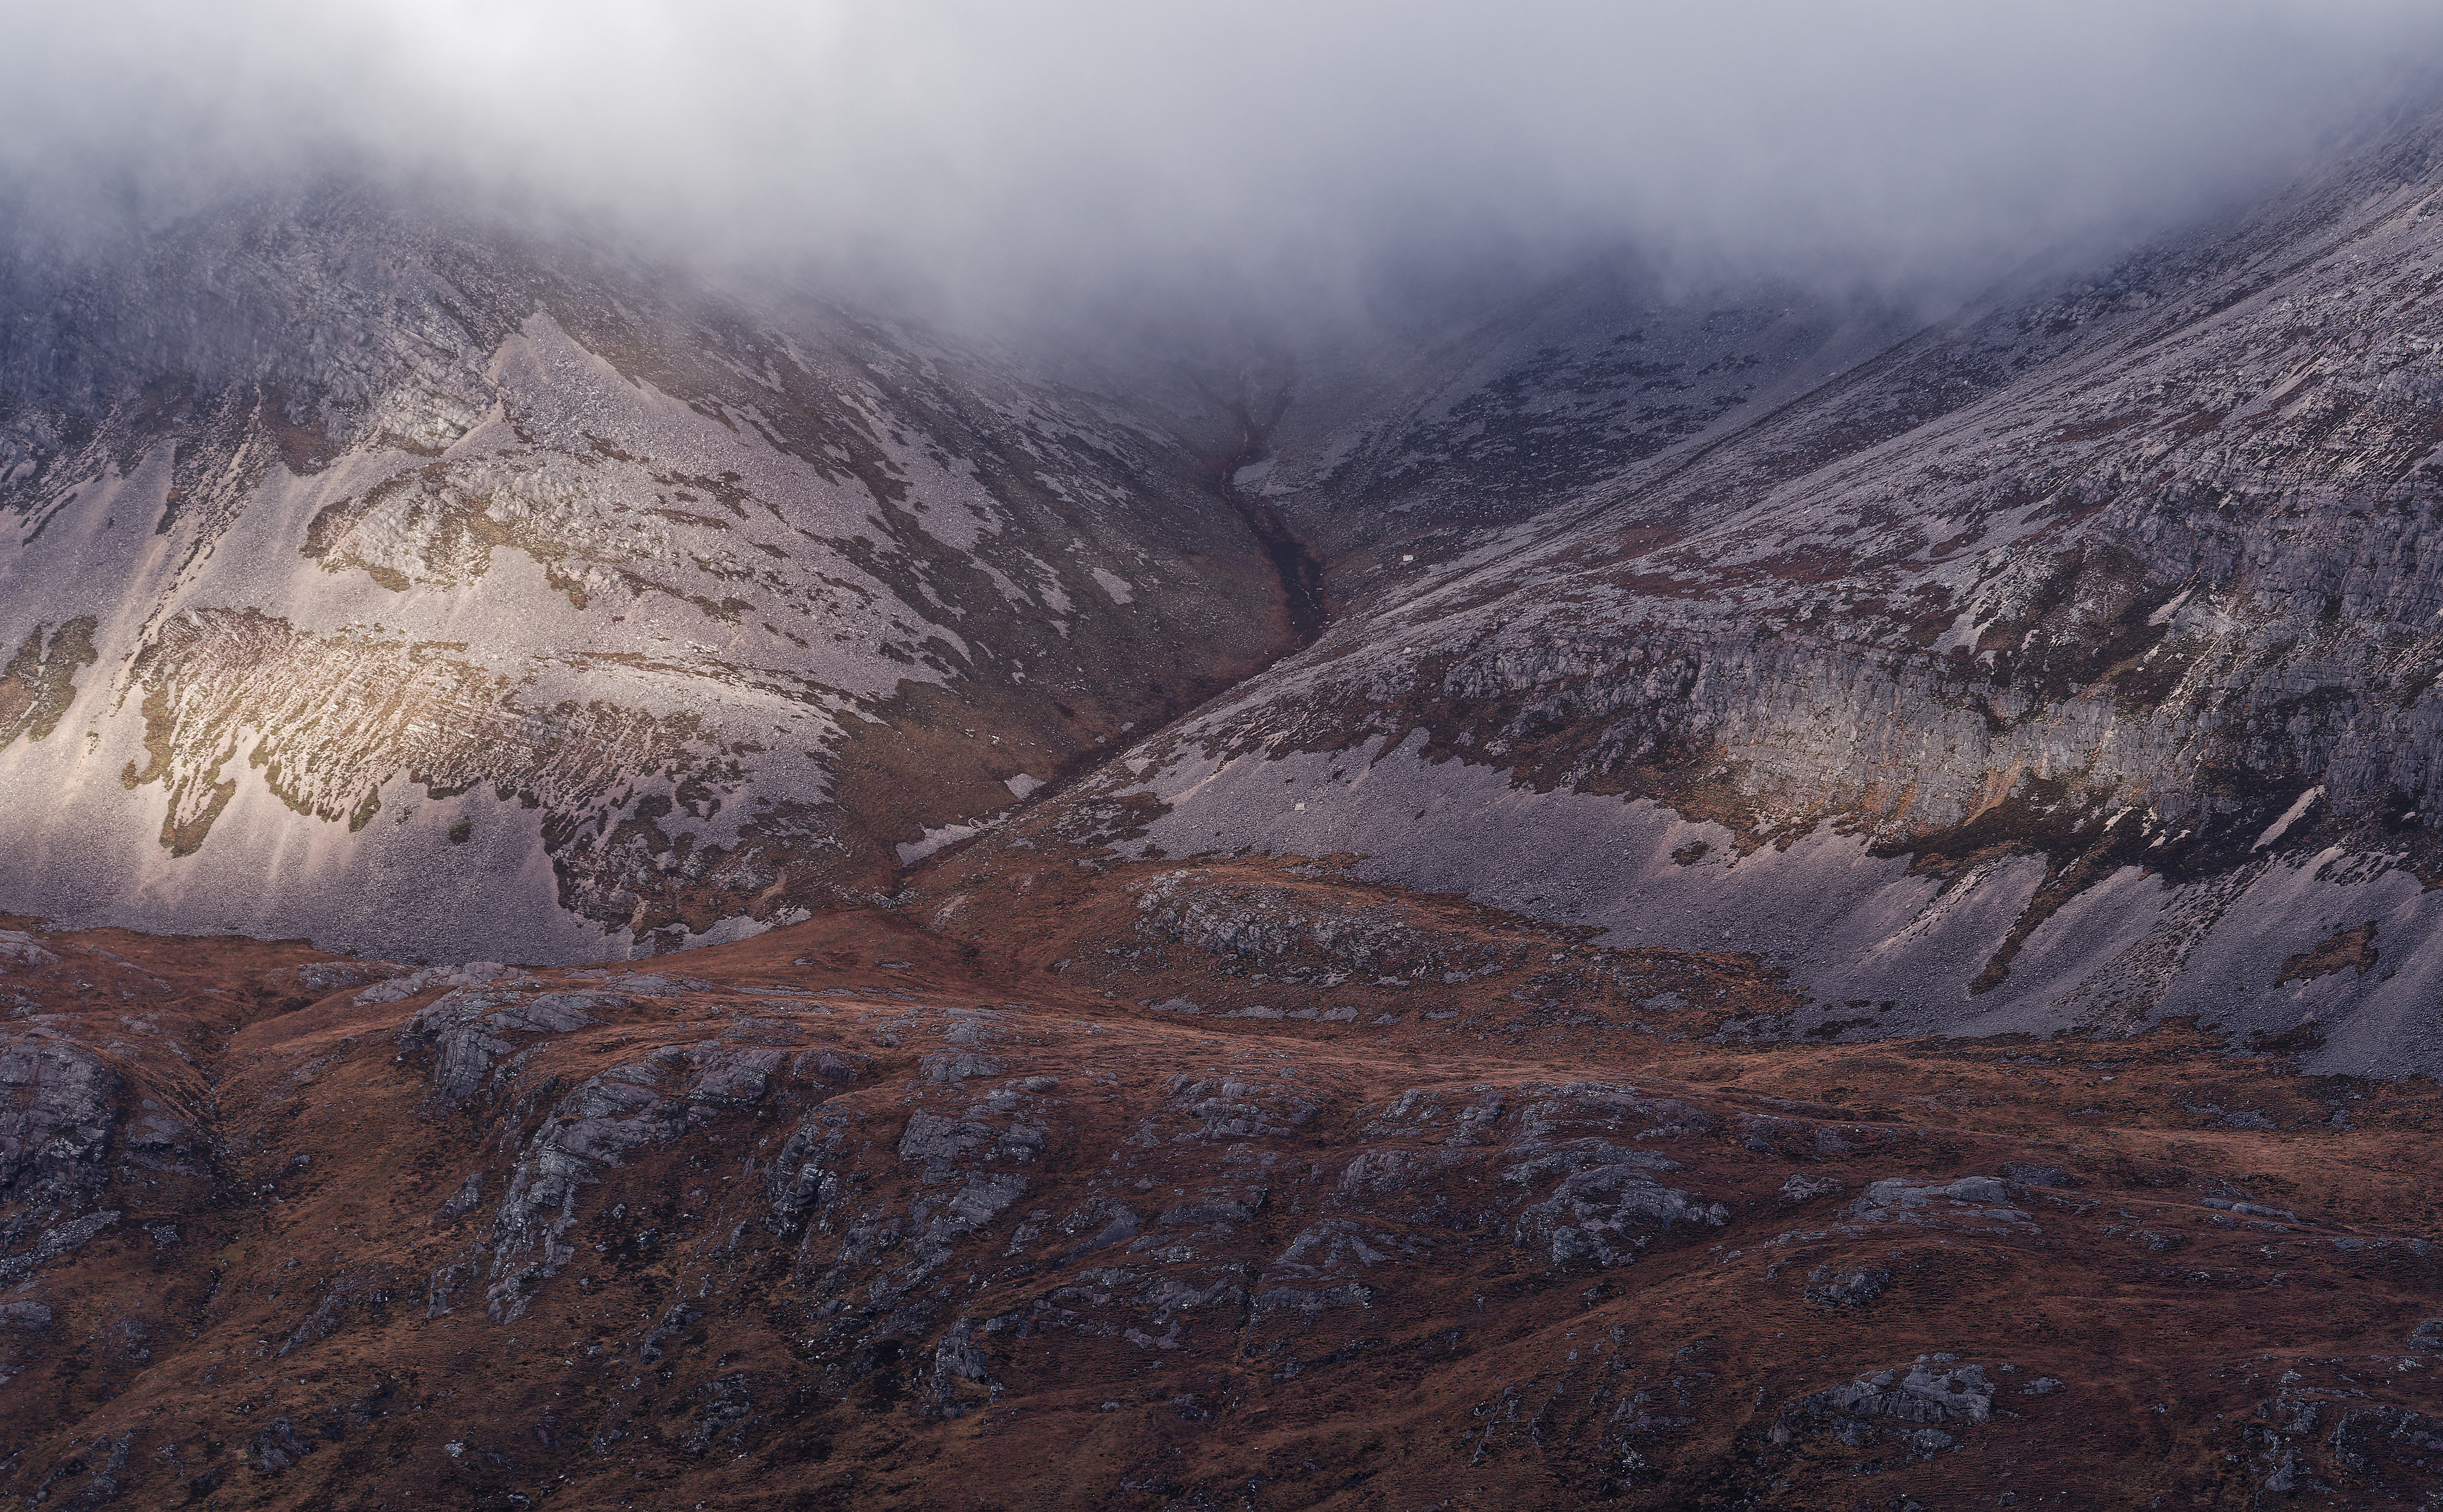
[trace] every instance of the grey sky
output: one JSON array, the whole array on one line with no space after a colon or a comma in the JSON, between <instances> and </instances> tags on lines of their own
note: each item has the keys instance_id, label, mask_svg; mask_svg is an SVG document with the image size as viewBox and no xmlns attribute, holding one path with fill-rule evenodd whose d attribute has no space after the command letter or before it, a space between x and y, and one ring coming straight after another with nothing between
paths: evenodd
<instances>
[{"instance_id":1,"label":"grey sky","mask_svg":"<svg viewBox=\"0 0 2443 1512\"><path fill-rule=\"evenodd\" d=\"M156 213L336 157L448 175L622 217L685 250L719 257L851 256L982 289L1128 277L1342 283L1383 262L1552 257L1627 240L1666 257L1891 281L1956 280L2052 244L2128 234L2278 174L2443 52L2443 9L2427 0L2058 0L2008 6L1963 0L1752 0L1746 4L1202 0L851 0L777 6L761 0L421 0L0 2L0 167L63 206L147 204Z\"/></svg>"}]
</instances>

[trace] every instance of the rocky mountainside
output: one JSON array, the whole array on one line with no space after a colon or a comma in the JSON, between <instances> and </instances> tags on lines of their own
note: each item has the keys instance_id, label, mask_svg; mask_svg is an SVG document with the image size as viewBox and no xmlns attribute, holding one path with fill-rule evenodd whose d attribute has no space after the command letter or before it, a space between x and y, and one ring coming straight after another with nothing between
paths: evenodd
<instances>
[{"instance_id":1,"label":"rocky mountainside","mask_svg":"<svg viewBox=\"0 0 2443 1512\"><path fill-rule=\"evenodd\" d=\"M1863 358L1908 329L1891 310L1852 311L1781 286L1676 296L1632 267L1598 269L1497 310L1284 355L1199 334L1192 344L989 346L838 305L707 290L578 239L539 240L346 185L235 208L74 259L20 244L0 288L0 642L1 841L19 861L0 901L64 921L287 934L412 958L592 959L709 942L888 894L901 869L1313 639L1335 610L1388 587L1366 543L1484 531L1803 391L1825 364Z\"/></svg>"},{"instance_id":2,"label":"rocky mountainside","mask_svg":"<svg viewBox=\"0 0 2443 1512\"><path fill-rule=\"evenodd\" d=\"M1462 892L1626 944L1746 949L1790 968L1804 1001L1739 1032L1828 1038L2133 1027L2195 1015L2231 1034L2313 1032L2323 1066L2385 1075L2443 1068L2443 970L2437 673L2443 659L2443 360L2437 359L2443 127L2407 121L2250 213L2153 247L2101 277L1983 302L1786 398L1734 405L1701 346L1674 365L1609 355L1687 343L1686 328L1625 315L1340 434L1262 484L1301 529L1346 544L1333 581L1345 611L1321 639L1066 794L1018 843L1071 831L1137 856L1362 854L1364 876ZM1726 416L1680 439L1669 417L1635 439L1616 419L1649 370ZM1536 508L1477 479L1542 468Z\"/></svg>"},{"instance_id":3,"label":"rocky mountainside","mask_svg":"<svg viewBox=\"0 0 2443 1512\"><path fill-rule=\"evenodd\" d=\"M535 244L342 187L184 224L107 256L44 260L23 249L0 291L0 841L10 857L8 903L64 918L285 933L406 954L582 960L716 937L886 890L903 859L1242 677L1298 640L1275 556L1170 415L1048 382L1015 360L831 306L743 304L581 246Z\"/></svg>"}]
</instances>

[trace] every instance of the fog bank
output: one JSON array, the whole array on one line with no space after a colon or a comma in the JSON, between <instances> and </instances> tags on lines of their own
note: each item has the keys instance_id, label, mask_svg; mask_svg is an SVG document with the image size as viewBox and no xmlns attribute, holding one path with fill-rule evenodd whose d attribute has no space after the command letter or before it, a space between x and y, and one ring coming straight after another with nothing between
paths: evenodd
<instances>
[{"instance_id":1,"label":"fog bank","mask_svg":"<svg viewBox=\"0 0 2443 1512\"><path fill-rule=\"evenodd\" d=\"M1211 3L675 0L368 0L346 7L259 0L199 8L151 0L81 9L9 0L0 66L0 165L28 223L92 230L176 216L225 194L333 168L474 186L506 203L609 220L664 250L717 267L805 261L985 305L1115 288L1273 289L1313 298L1361 293L1384 276L1484 266L1529 271L1626 243L1664 263L1891 286L1972 281L2045 248L2122 240L2293 171L2322 143L2418 90L2443 47L2443 12L2407 0L2073 0L2013 9L1912 0L1762 0L1741 7L1534 0L1499 7L1374 0Z\"/></svg>"}]
</instances>

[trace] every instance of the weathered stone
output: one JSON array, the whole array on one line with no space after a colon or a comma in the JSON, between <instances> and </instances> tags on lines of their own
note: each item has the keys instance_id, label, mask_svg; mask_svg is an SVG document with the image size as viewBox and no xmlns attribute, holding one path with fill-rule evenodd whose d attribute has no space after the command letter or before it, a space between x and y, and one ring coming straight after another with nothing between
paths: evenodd
<instances>
[{"instance_id":1,"label":"weathered stone","mask_svg":"<svg viewBox=\"0 0 2443 1512\"><path fill-rule=\"evenodd\" d=\"M76 1189L97 1189L113 1126L120 1081L117 1073L83 1046L60 1037L35 1032L0 1039L0 1193L26 1180L64 1182Z\"/></svg>"},{"instance_id":2,"label":"weathered stone","mask_svg":"<svg viewBox=\"0 0 2443 1512\"><path fill-rule=\"evenodd\" d=\"M57 965L61 958L55 953L23 931L0 931L0 964L29 968Z\"/></svg>"},{"instance_id":3,"label":"weathered stone","mask_svg":"<svg viewBox=\"0 0 2443 1512\"><path fill-rule=\"evenodd\" d=\"M1003 1069L1001 1063L979 1054L964 1052L945 1052L925 1056L922 1062L927 1079L938 1083L954 1083L973 1077L1001 1075Z\"/></svg>"},{"instance_id":4,"label":"weathered stone","mask_svg":"<svg viewBox=\"0 0 2443 1512\"><path fill-rule=\"evenodd\" d=\"M1828 1307L1859 1308L1879 1298L1889 1286L1892 1279L1889 1272L1870 1269L1842 1270L1820 1267L1809 1273L1804 1294L1808 1300Z\"/></svg>"}]
</instances>

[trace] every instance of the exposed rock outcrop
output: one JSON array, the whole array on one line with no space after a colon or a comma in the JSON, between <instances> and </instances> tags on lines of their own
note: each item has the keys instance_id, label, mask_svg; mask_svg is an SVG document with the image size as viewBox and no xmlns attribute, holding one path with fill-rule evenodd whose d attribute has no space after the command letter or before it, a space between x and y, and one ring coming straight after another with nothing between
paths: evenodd
<instances>
[{"instance_id":1,"label":"exposed rock outcrop","mask_svg":"<svg viewBox=\"0 0 2443 1512\"><path fill-rule=\"evenodd\" d=\"M248 1498L277 1507L347 1501L373 1475L386 1498L615 1506L650 1484L667 1501L917 1506L975 1484L1049 1506L1156 1508L1221 1500L1260 1478L1285 1504L1372 1486L1393 1504L1427 1504L1456 1484L1508 1505L1817 1507L1904 1473L1920 1501L2053 1491L2091 1507L2313 1491L2348 1505L2388 1506L2432 1479L2438 1256L2421 1231L2434 1087L2305 1076L2186 1030L2112 1042L1791 1045L1720 1034L1789 993L1736 957L1613 951L1481 907L1246 857L1183 880L1167 862L969 877L1004 937L930 936L890 910L803 925L689 957L690 976L470 965L385 977L299 946L26 931L53 959L11 976L49 1001L10 1092L52 1132L0 1201L0 1414L18 1431L0 1466L0 1506ZM1491 975L1249 981L1212 974L1247 937L1224 928L1136 961L1152 882L1184 917L1222 917L1259 897L1322 920L1364 918L1368 950L1511 963ZM1290 1005L1273 1018L1156 1010L1199 970L1219 1009L1250 991ZM2190 1109L2245 1090L2261 1123L2233 1129ZM908 1453L906 1484L865 1478Z\"/></svg>"}]
</instances>

